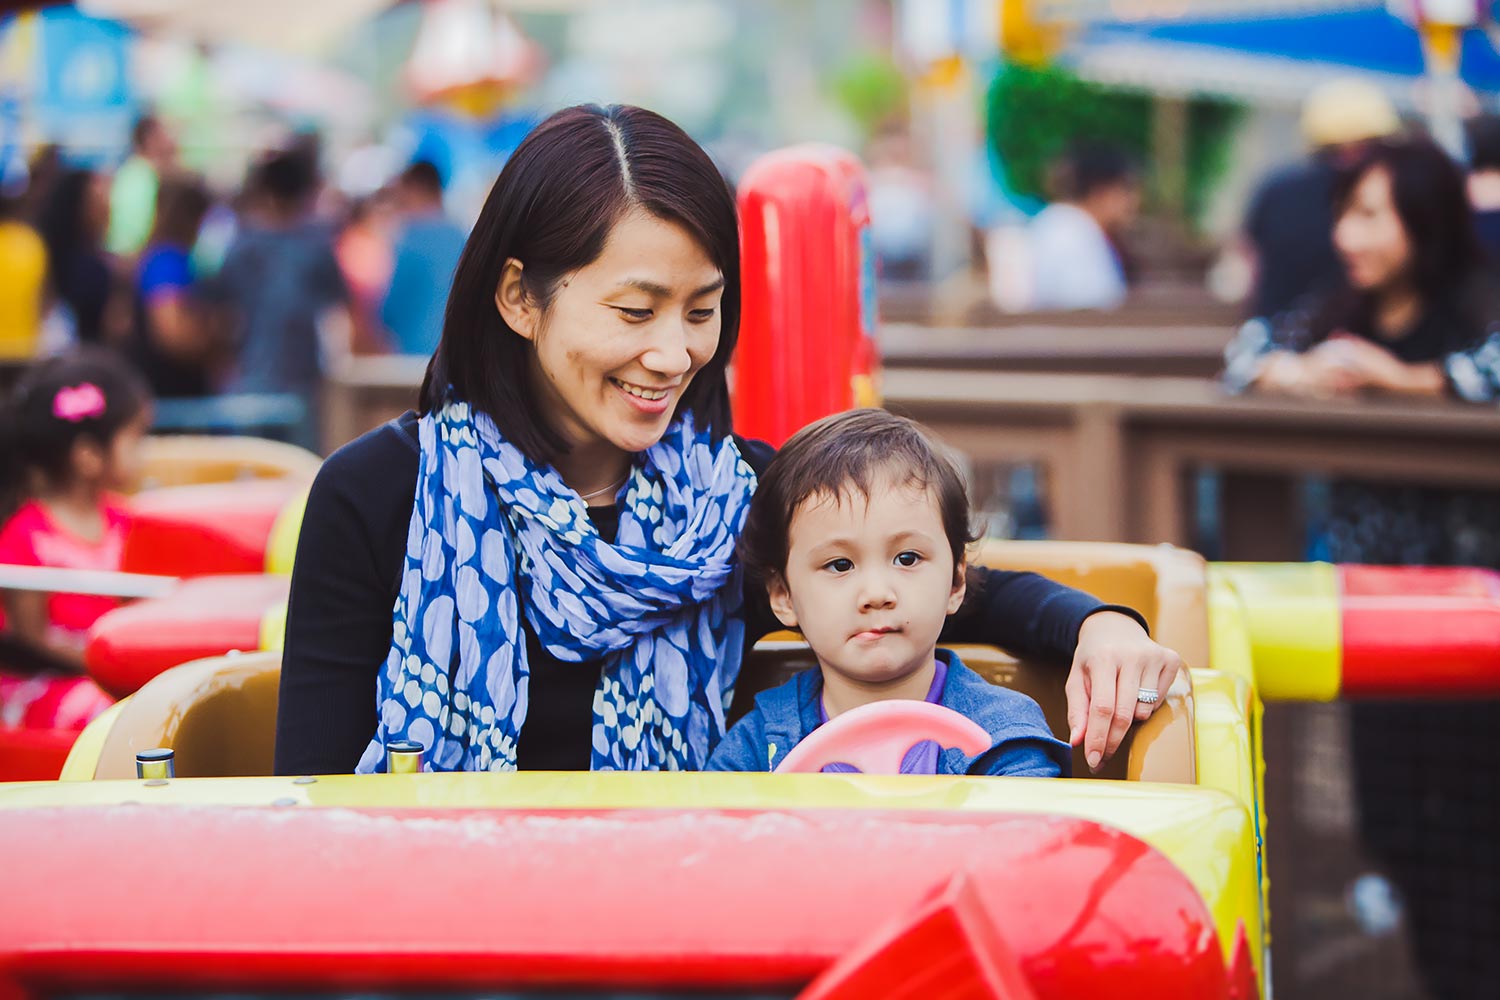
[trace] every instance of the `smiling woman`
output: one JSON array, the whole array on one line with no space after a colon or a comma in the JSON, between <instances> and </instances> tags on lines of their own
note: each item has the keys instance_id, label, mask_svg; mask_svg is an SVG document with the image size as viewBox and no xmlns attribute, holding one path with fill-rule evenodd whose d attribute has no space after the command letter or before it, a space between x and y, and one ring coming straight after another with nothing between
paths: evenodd
<instances>
[{"instance_id":1,"label":"smiling woman","mask_svg":"<svg viewBox=\"0 0 1500 1000\"><path fill-rule=\"evenodd\" d=\"M733 196L709 157L675 125L647 110L618 106L565 108L539 125L516 150L494 185L457 266L439 345L415 411L351 443L327 460L308 498L292 581L277 722L276 768L280 774L384 770L387 745L419 741L435 770L701 768L725 733L725 715L745 649L777 626L764 586L744 581L735 550L751 496L772 449L733 437L725 370L739 331L739 240ZM1096 758L1117 746L1137 709L1136 690L1169 686L1181 660L1146 637L1137 616L1031 574L985 571L969 582L982 596L949 620L948 639L991 643L1074 663L1074 729Z\"/></svg>"}]
</instances>

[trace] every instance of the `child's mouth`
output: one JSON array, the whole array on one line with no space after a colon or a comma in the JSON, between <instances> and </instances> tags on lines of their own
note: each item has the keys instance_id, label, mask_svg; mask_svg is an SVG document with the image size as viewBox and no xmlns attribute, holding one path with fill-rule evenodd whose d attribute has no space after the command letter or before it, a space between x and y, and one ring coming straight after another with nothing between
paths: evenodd
<instances>
[{"instance_id":1,"label":"child's mouth","mask_svg":"<svg viewBox=\"0 0 1500 1000\"><path fill-rule=\"evenodd\" d=\"M898 633L900 631L899 627L890 626L863 630L855 634L853 638L860 641L874 641L889 635Z\"/></svg>"}]
</instances>

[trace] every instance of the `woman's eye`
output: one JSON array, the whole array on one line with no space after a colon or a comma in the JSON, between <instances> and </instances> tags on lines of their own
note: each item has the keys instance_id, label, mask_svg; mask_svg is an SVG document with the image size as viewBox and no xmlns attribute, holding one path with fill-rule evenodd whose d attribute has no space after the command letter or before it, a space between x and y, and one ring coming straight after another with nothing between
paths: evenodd
<instances>
[{"instance_id":1,"label":"woman's eye","mask_svg":"<svg viewBox=\"0 0 1500 1000\"><path fill-rule=\"evenodd\" d=\"M648 309L641 309L622 307L616 307L625 319L632 322L642 322L648 320L652 317L652 310Z\"/></svg>"},{"instance_id":2,"label":"woman's eye","mask_svg":"<svg viewBox=\"0 0 1500 1000\"><path fill-rule=\"evenodd\" d=\"M897 555L895 559L896 563L903 567L912 567L918 564L922 558L919 553L912 551L906 551Z\"/></svg>"},{"instance_id":3,"label":"woman's eye","mask_svg":"<svg viewBox=\"0 0 1500 1000\"><path fill-rule=\"evenodd\" d=\"M830 561L824 565L824 568L839 574L846 573L853 569L853 561L846 558L837 558Z\"/></svg>"},{"instance_id":4,"label":"woman's eye","mask_svg":"<svg viewBox=\"0 0 1500 1000\"><path fill-rule=\"evenodd\" d=\"M706 322L712 319L716 313L716 309L697 309L690 311L689 316L690 321L696 323L701 323Z\"/></svg>"}]
</instances>

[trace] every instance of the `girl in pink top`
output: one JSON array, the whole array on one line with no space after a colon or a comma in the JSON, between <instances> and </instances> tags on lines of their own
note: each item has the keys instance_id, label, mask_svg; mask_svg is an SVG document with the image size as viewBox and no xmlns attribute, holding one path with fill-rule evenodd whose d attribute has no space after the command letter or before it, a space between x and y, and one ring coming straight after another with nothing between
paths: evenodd
<instances>
[{"instance_id":1,"label":"girl in pink top","mask_svg":"<svg viewBox=\"0 0 1500 1000\"><path fill-rule=\"evenodd\" d=\"M0 422L3 485L11 514L0 529L0 564L119 571L129 518L122 499L114 493L137 475L141 443L150 421L149 393L137 375L112 353L86 352L45 362L28 372L16 386ZM4 614L0 624L14 647L37 654L35 660L55 665L55 670L24 672L20 664L0 663L0 727L82 728L111 701L84 673L83 650L88 628L119 601L109 597L2 590Z\"/></svg>"}]
</instances>

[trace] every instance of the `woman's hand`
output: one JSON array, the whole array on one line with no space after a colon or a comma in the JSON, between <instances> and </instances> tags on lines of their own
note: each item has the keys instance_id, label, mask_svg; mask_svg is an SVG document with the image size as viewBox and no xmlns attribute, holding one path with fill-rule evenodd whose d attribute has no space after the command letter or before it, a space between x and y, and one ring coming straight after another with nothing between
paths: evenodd
<instances>
[{"instance_id":1,"label":"woman's hand","mask_svg":"<svg viewBox=\"0 0 1500 1000\"><path fill-rule=\"evenodd\" d=\"M1154 642L1136 620L1118 612L1101 611L1087 617L1081 626L1073 664L1065 686L1071 746L1083 742L1087 764L1093 772L1116 751L1133 721L1148 719L1161 702L1146 704L1136 701L1140 689L1156 690L1163 698L1184 663L1176 652Z\"/></svg>"},{"instance_id":2,"label":"woman's hand","mask_svg":"<svg viewBox=\"0 0 1500 1000\"><path fill-rule=\"evenodd\" d=\"M1342 372L1359 387L1406 395L1439 396L1444 392L1444 378L1437 364L1409 364L1401 361L1388 351L1371 341L1346 334L1335 334L1308 355L1317 356L1323 365Z\"/></svg>"},{"instance_id":3,"label":"woman's hand","mask_svg":"<svg viewBox=\"0 0 1500 1000\"><path fill-rule=\"evenodd\" d=\"M1253 386L1261 391L1303 398L1321 399L1351 395L1363 385L1359 376L1338 363L1338 357L1322 353L1323 344L1317 349L1301 355L1283 351L1275 352L1265 358Z\"/></svg>"}]
</instances>

